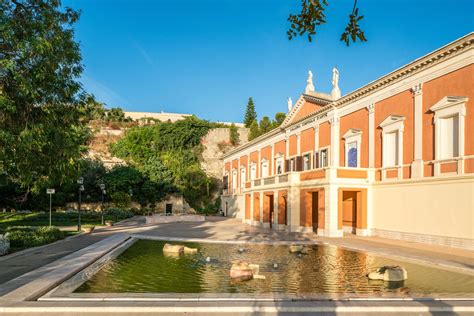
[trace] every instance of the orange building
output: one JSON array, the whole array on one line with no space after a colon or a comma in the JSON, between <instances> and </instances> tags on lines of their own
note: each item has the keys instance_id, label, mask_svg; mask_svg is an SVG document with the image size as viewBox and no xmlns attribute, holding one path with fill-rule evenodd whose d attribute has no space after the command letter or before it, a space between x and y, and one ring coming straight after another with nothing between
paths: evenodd
<instances>
[{"instance_id":1,"label":"orange building","mask_svg":"<svg viewBox=\"0 0 474 316\"><path fill-rule=\"evenodd\" d=\"M224 190L222 196L222 207L226 215L241 218L245 223L281 230L312 232L329 237L341 237L346 233L366 236L371 235L474 249L474 34L471 33L400 68L342 97L338 86L339 72L333 69L333 88L330 94L315 92L310 71L305 91L289 109L288 116L280 127L226 154L224 158Z\"/></svg>"}]
</instances>

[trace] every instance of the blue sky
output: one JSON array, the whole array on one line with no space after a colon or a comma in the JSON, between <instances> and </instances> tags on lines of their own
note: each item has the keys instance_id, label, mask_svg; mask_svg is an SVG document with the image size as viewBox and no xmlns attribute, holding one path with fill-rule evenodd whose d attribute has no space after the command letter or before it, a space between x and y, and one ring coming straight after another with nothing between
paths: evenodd
<instances>
[{"instance_id":1,"label":"blue sky","mask_svg":"<svg viewBox=\"0 0 474 316\"><path fill-rule=\"evenodd\" d=\"M327 23L321 27L311 44L304 37L289 41L286 36L288 14L298 12L300 0L66 0L62 4L82 11L81 19L76 26L76 38L80 42L85 70L81 80L86 90L93 93L99 101L105 102L109 107L118 106L130 111L191 113L208 120L241 122L249 95L253 97L259 117L272 116L279 111L286 111L286 98L291 97L295 100L304 89L308 70L313 70L316 91L331 92L331 68L336 65L340 72L340 86L343 95L417 58L474 30L474 0L358 0L360 11L365 16L361 25L368 39L367 43L357 43L347 47L339 39L353 5L353 0L329 0Z\"/></svg>"}]
</instances>

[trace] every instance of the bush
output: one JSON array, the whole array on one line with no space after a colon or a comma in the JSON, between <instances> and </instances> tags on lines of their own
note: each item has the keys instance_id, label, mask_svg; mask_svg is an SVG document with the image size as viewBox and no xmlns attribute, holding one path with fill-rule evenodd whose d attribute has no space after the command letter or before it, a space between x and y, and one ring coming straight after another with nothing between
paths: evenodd
<instances>
[{"instance_id":1,"label":"bush","mask_svg":"<svg viewBox=\"0 0 474 316\"><path fill-rule=\"evenodd\" d=\"M122 220L130 218L134 216L134 213L131 211L126 209L116 208L110 208L106 210L104 214L105 220L112 220L116 222Z\"/></svg>"},{"instance_id":2,"label":"bush","mask_svg":"<svg viewBox=\"0 0 474 316\"><path fill-rule=\"evenodd\" d=\"M111 195L112 200L117 206L122 207L127 207L130 205L131 201L131 197L128 193L122 192L116 192Z\"/></svg>"},{"instance_id":3,"label":"bush","mask_svg":"<svg viewBox=\"0 0 474 316\"><path fill-rule=\"evenodd\" d=\"M50 243L64 238L65 233L58 228L53 226L53 227L44 226L39 228L28 226L14 226L7 229L8 238L10 239L10 243L11 247L20 248L34 247Z\"/></svg>"}]
</instances>

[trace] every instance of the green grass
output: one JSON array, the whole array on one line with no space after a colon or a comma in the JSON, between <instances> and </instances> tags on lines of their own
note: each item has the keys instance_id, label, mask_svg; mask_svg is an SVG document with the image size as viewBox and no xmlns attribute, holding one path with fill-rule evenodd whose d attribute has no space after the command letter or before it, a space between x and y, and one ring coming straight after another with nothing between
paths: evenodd
<instances>
[{"instance_id":1,"label":"green grass","mask_svg":"<svg viewBox=\"0 0 474 316\"><path fill-rule=\"evenodd\" d=\"M49 212L34 212L26 214L8 213L0 213L0 234L5 232L9 226L49 226ZM74 213L52 212L52 226L73 226L78 224L78 214ZM86 225L101 225L101 212L84 212L81 213L81 224ZM108 220L119 221L131 217L132 214L121 213L117 214L104 213L104 220Z\"/></svg>"}]
</instances>

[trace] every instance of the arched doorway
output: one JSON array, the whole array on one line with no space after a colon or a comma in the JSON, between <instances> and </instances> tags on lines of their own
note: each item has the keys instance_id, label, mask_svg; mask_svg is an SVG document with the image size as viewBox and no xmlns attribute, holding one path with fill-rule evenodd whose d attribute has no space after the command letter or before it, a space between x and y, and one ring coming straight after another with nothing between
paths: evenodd
<instances>
[{"instance_id":1,"label":"arched doorway","mask_svg":"<svg viewBox=\"0 0 474 316\"><path fill-rule=\"evenodd\" d=\"M287 220L288 222L288 214L287 199L286 195L280 193L279 195L278 206L278 224L281 225L288 225Z\"/></svg>"}]
</instances>

